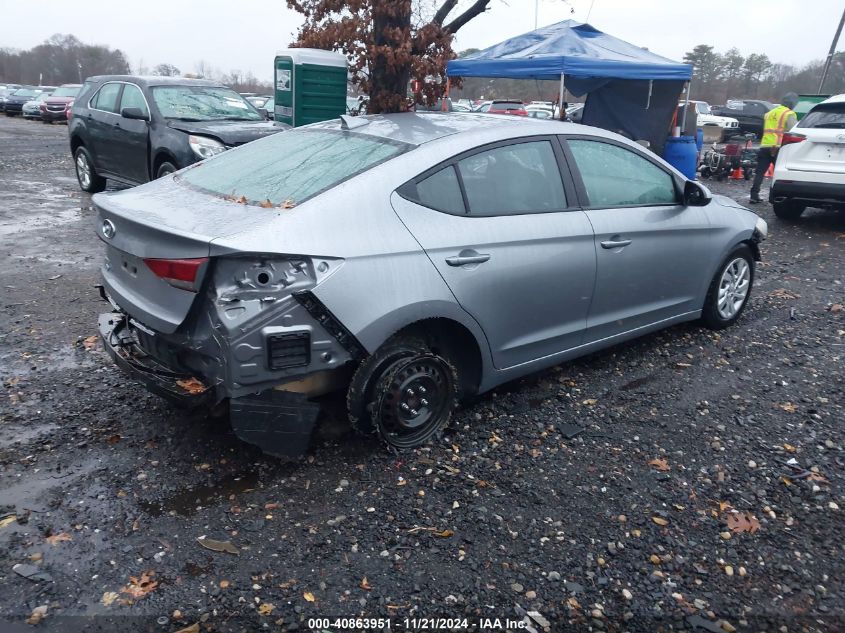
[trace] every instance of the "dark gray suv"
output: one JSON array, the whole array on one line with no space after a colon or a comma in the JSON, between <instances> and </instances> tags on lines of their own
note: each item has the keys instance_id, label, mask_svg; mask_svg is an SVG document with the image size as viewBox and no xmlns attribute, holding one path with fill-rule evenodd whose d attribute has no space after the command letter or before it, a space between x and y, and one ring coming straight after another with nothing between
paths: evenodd
<instances>
[{"instance_id":1,"label":"dark gray suv","mask_svg":"<svg viewBox=\"0 0 845 633\"><path fill-rule=\"evenodd\" d=\"M80 188L89 193L105 190L106 179L113 179L129 185L136 185L158 178L233 147L284 130L287 126L267 121L248 101L229 88L211 81L167 77L99 76L88 79L73 105L69 120L69 138Z\"/></svg>"}]
</instances>

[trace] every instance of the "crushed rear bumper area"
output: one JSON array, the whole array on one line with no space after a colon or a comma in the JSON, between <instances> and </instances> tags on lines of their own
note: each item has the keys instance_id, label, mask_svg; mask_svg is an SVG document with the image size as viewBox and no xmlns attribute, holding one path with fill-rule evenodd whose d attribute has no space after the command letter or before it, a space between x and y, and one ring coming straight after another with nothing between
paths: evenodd
<instances>
[{"instance_id":1,"label":"crushed rear bumper area","mask_svg":"<svg viewBox=\"0 0 845 633\"><path fill-rule=\"evenodd\" d=\"M770 202L779 202L787 200L793 200L805 203L811 206L816 205L825 205L838 206L845 205L845 184L795 181L777 181L772 186L770 193Z\"/></svg>"},{"instance_id":2,"label":"crushed rear bumper area","mask_svg":"<svg viewBox=\"0 0 845 633\"><path fill-rule=\"evenodd\" d=\"M277 457L296 458L307 451L320 409L319 405L311 402L305 394L269 389L256 394L229 399L230 422L235 435L242 441L259 446L263 452ZM127 316L119 311L99 315L99 332L106 351L118 366L133 379L145 385L148 390L163 397L180 408L210 407L220 399L214 388L204 385L193 376L173 371L142 350Z\"/></svg>"}]
</instances>

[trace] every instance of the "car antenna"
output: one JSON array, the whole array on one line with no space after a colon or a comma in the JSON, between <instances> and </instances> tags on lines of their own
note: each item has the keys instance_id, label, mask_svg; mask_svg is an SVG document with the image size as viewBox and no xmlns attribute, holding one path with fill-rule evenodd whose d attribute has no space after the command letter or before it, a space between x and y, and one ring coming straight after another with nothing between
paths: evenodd
<instances>
[{"instance_id":1,"label":"car antenna","mask_svg":"<svg viewBox=\"0 0 845 633\"><path fill-rule=\"evenodd\" d=\"M340 115L341 125L341 129L345 130L349 130L364 126L368 124L370 121L362 117L355 117L347 115Z\"/></svg>"}]
</instances>

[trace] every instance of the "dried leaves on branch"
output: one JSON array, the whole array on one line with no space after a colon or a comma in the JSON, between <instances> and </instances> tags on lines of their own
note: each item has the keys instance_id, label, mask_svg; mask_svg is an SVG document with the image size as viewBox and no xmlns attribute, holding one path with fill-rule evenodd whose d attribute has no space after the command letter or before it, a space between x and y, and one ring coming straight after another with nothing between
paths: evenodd
<instances>
[{"instance_id":1,"label":"dried leaves on branch","mask_svg":"<svg viewBox=\"0 0 845 633\"><path fill-rule=\"evenodd\" d=\"M463 26L486 10L491 0L475 0L464 2L457 0L438 0L438 4L423 0L287 0L288 6L306 17L294 46L310 47L344 52L350 61L352 80L369 98L369 113L404 112L411 106L407 97L409 81L421 81L421 93L416 96L418 101L433 104L442 94L445 83L446 63L455 56L452 46L453 35Z\"/></svg>"}]
</instances>

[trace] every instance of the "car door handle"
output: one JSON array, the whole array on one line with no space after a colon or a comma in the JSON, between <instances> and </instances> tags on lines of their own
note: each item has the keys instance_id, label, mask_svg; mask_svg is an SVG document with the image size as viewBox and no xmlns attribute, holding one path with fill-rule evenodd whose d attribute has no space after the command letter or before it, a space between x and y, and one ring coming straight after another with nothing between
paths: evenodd
<instances>
[{"instance_id":1,"label":"car door handle","mask_svg":"<svg viewBox=\"0 0 845 633\"><path fill-rule=\"evenodd\" d=\"M629 245L633 242L629 239L623 239L621 240L610 240L601 242L601 246L605 249L611 249L624 247Z\"/></svg>"},{"instance_id":2,"label":"car door handle","mask_svg":"<svg viewBox=\"0 0 845 633\"><path fill-rule=\"evenodd\" d=\"M473 255L462 255L449 257L445 260L448 265L455 267L473 264L478 264L486 262L490 259L490 254L475 254Z\"/></svg>"}]
</instances>

